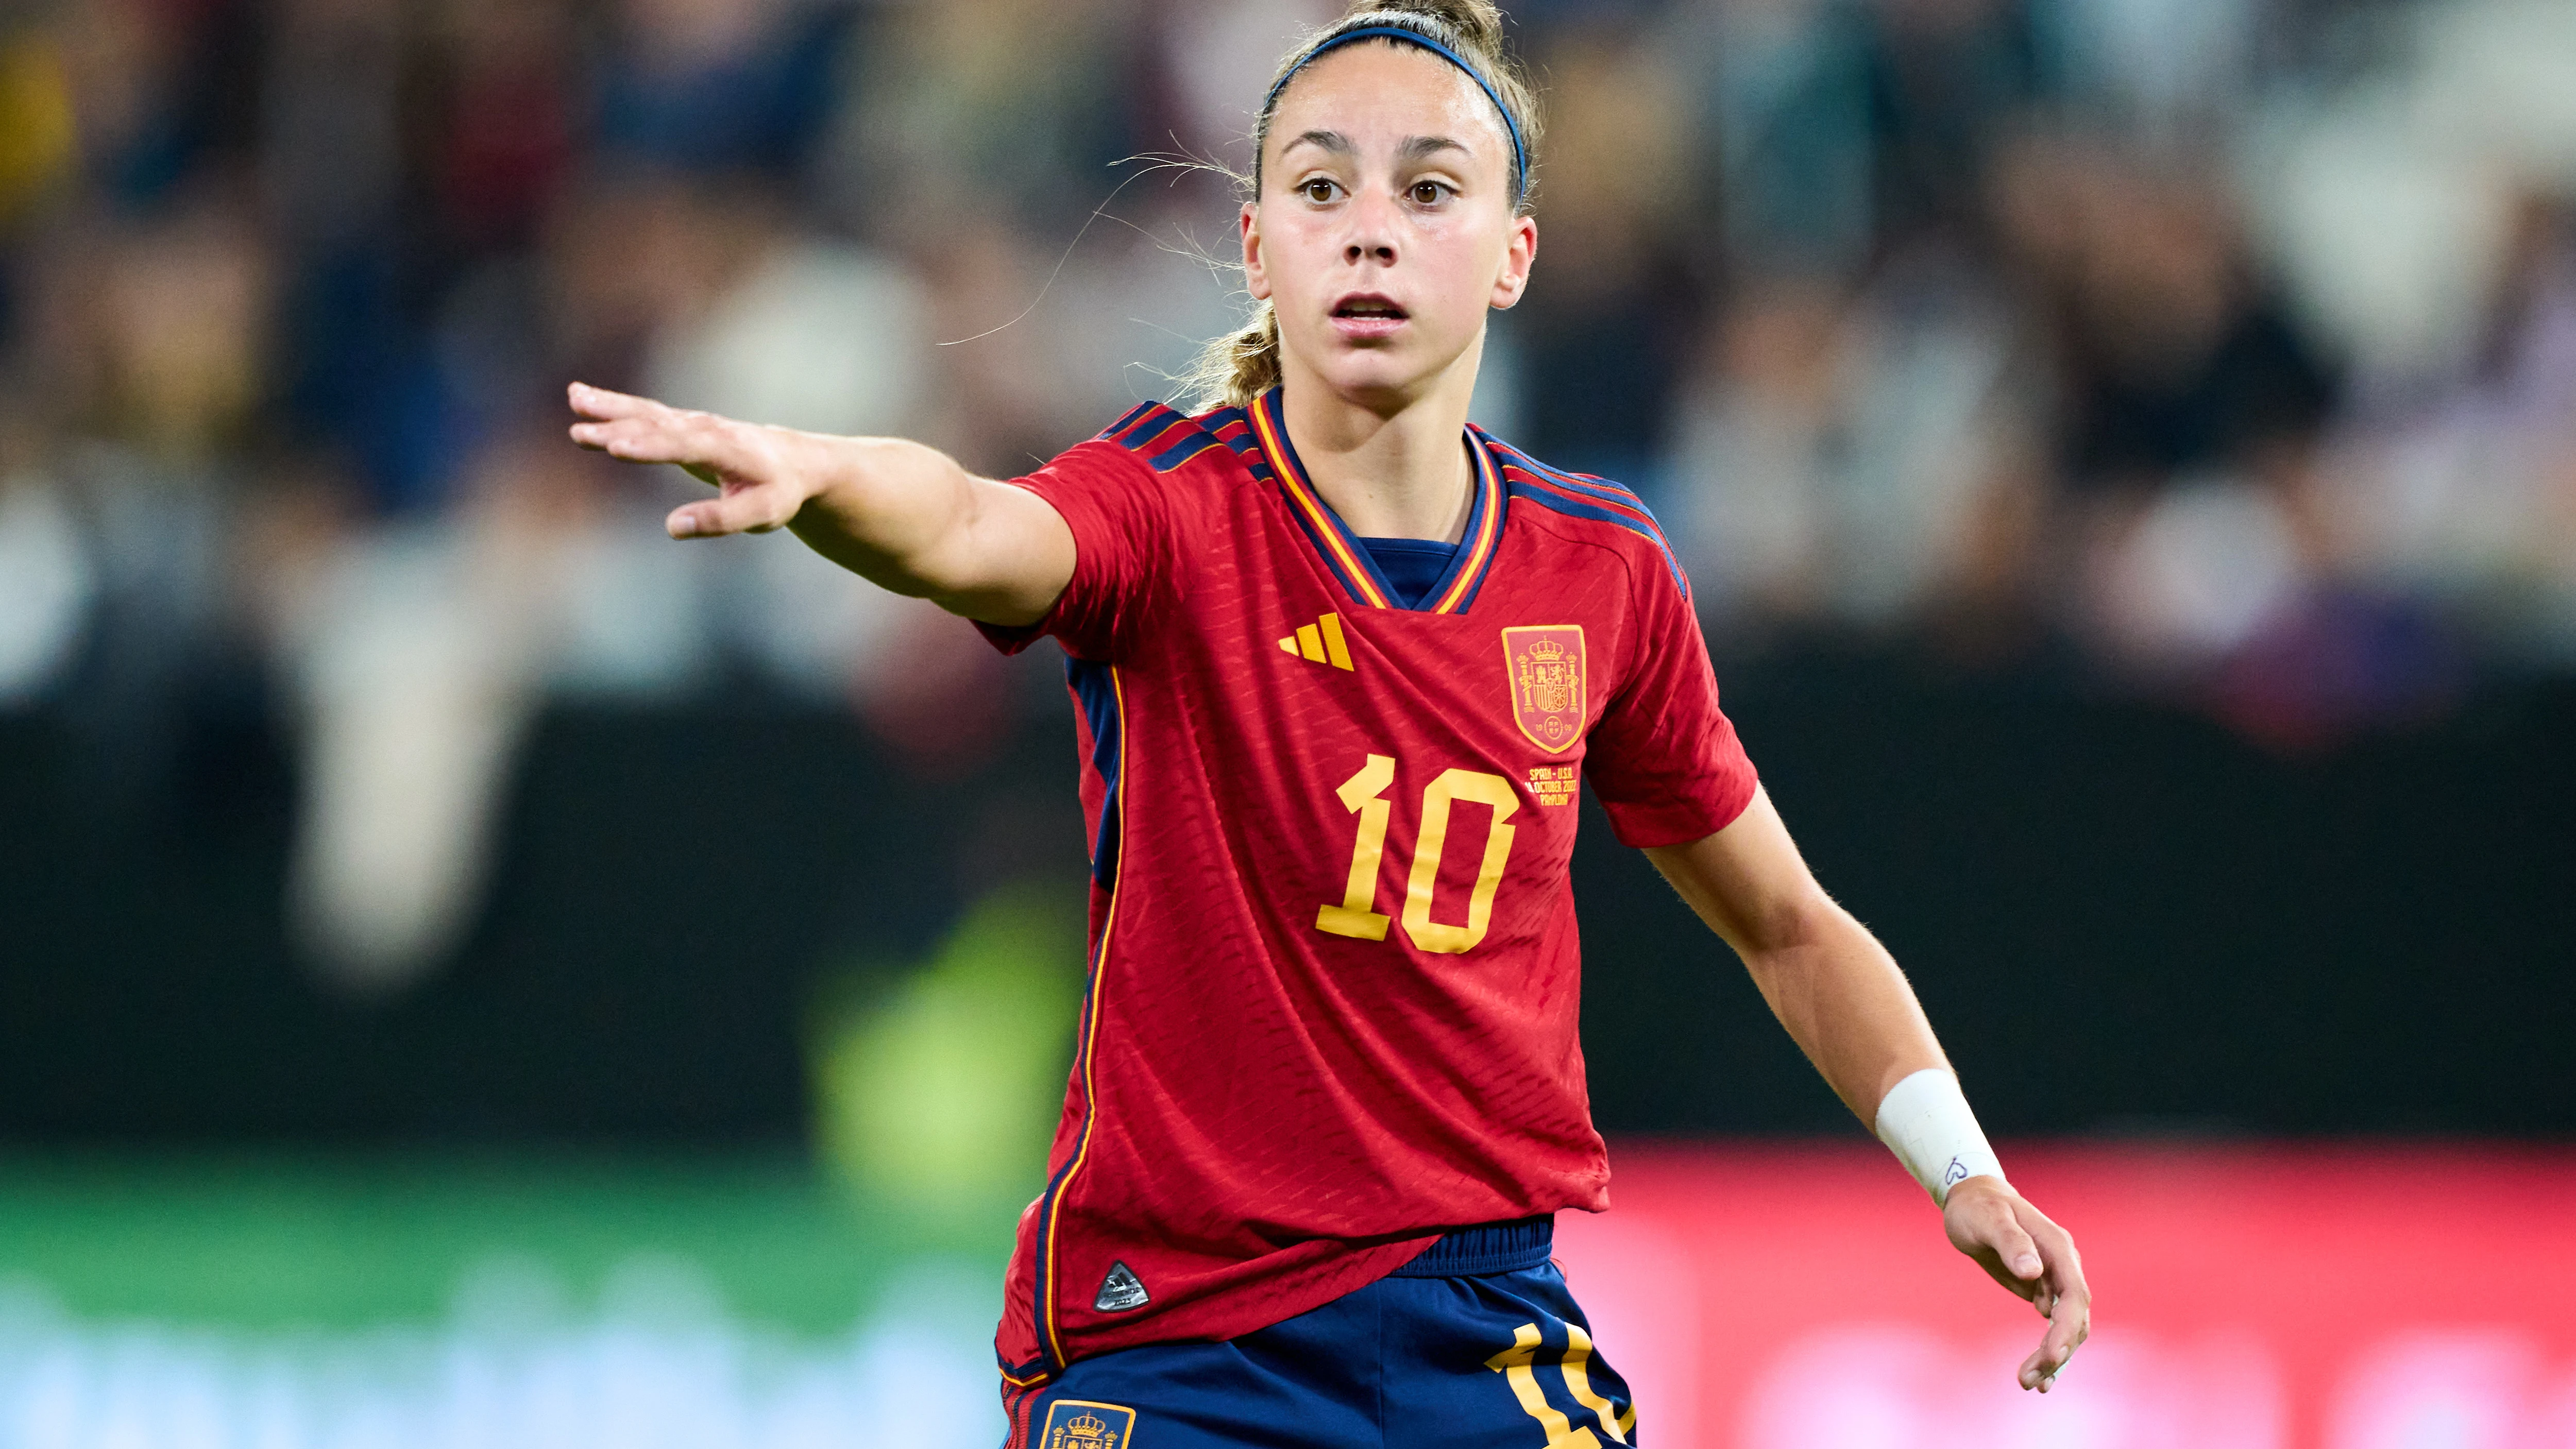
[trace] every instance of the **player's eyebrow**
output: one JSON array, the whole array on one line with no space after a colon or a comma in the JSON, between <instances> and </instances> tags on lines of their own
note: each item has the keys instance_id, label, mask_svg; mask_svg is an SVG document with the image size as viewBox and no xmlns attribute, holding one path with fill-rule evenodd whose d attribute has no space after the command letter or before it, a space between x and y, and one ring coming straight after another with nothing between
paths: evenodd
<instances>
[{"instance_id":1,"label":"player's eyebrow","mask_svg":"<svg viewBox=\"0 0 2576 1449\"><path fill-rule=\"evenodd\" d=\"M1443 136L1418 136L1407 138L1398 148L1398 159L1403 162L1418 162L1445 151L1453 151L1469 156L1473 155L1472 150L1462 142Z\"/></svg>"},{"instance_id":2,"label":"player's eyebrow","mask_svg":"<svg viewBox=\"0 0 2576 1449\"><path fill-rule=\"evenodd\" d=\"M1291 140L1282 150L1283 157L1300 145L1313 145L1338 156L1355 156L1358 148L1348 137L1338 131L1320 130L1307 130Z\"/></svg>"}]
</instances>

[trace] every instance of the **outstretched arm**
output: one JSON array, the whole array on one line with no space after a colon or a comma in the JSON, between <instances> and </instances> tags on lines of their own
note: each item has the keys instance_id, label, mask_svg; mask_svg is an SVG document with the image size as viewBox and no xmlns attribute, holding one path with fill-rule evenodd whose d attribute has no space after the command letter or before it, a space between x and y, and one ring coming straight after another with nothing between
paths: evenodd
<instances>
[{"instance_id":1,"label":"outstretched arm","mask_svg":"<svg viewBox=\"0 0 2576 1449\"><path fill-rule=\"evenodd\" d=\"M719 489L717 497L676 508L665 522L674 539L790 529L818 553L895 593L929 599L953 613L998 625L1027 625L1044 617L1071 579L1076 555L1072 533L1054 508L1024 489L971 476L952 459L932 448L902 439L839 437L753 424L575 383L567 396L580 420L570 430L573 441L627 462L676 464Z\"/></svg>"},{"instance_id":2,"label":"outstretched arm","mask_svg":"<svg viewBox=\"0 0 2576 1449\"><path fill-rule=\"evenodd\" d=\"M1691 907L1738 953L1776 1016L1846 1105L1875 1129L1888 1092L1920 1070L1951 1070L1908 982L1883 946L1815 882L1766 793L1759 790L1740 818L1700 841L1645 852ZM2019 1366L2020 1384L2044 1392L2089 1332L2090 1295L2072 1239L1996 1175L1978 1175L1949 1186L1942 1200L1945 1230L1954 1245L2051 1321L2038 1349Z\"/></svg>"}]
</instances>

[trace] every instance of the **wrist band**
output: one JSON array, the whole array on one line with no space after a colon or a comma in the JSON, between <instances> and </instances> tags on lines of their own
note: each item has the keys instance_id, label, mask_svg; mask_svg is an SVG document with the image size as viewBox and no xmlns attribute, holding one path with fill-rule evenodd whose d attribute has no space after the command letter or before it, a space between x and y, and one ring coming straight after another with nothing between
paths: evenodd
<instances>
[{"instance_id":1,"label":"wrist band","mask_svg":"<svg viewBox=\"0 0 2576 1449\"><path fill-rule=\"evenodd\" d=\"M1875 1132L1938 1204L1944 1204L1950 1187L1972 1176L1990 1175L2003 1179L2001 1166L1966 1101L1954 1074L1945 1069L1926 1069L1907 1076L1886 1094L1877 1112Z\"/></svg>"}]
</instances>

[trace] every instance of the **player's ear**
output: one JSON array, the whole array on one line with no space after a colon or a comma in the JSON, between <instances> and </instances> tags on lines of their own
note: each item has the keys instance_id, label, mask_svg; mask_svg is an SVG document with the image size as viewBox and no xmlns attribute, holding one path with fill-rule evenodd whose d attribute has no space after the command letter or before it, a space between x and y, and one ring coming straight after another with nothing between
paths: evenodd
<instances>
[{"instance_id":1,"label":"player's ear","mask_svg":"<svg viewBox=\"0 0 2576 1449\"><path fill-rule=\"evenodd\" d=\"M1255 301L1270 301L1272 292L1262 255L1257 203L1247 202L1242 205L1239 220L1246 289Z\"/></svg>"},{"instance_id":2,"label":"player's ear","mask_svg":"<svg viewBox=\"0 0 2576 1449\"><path fill-rule=\"evenodd\" d=\"M1490 307L1499 310L1514 306L1526 290L1534 264L1537 247L1535 218L1517 214L1512 220L1512 230L1489 301Z\"/></svg>"}]
</instances>

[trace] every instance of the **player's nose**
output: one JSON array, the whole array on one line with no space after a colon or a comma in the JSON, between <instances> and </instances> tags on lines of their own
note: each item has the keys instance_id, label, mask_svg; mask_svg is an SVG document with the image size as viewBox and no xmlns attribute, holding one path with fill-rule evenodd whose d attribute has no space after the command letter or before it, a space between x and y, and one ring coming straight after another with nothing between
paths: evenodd
<instances>
[{"instance_id":1,"label":"player's nose","mask_svg":"<svg viewBox=\"0 0 2576 1449\"><path fill-rule=\"evenodd\" d=\"M1351 222L1345 245L1345 263L1373 262L1381 265L1392 264L1397 258L1395 205L1372 190L1357 198L1346 214Z\"/></svg>"}]
</instances>

